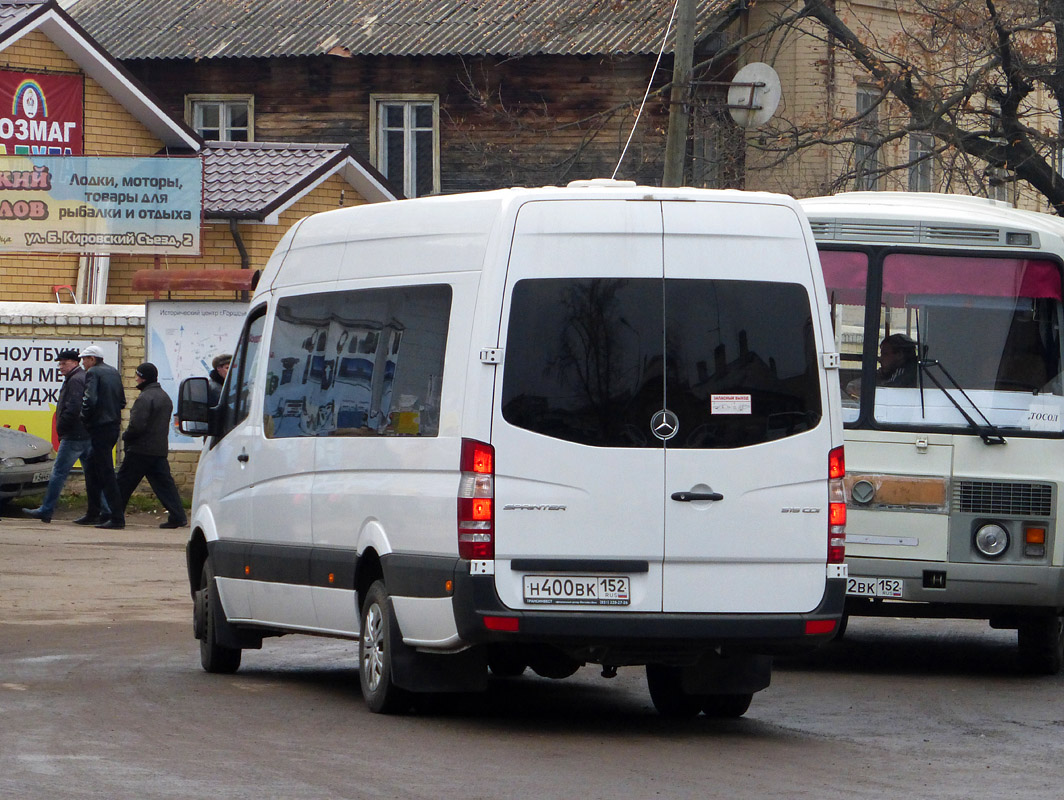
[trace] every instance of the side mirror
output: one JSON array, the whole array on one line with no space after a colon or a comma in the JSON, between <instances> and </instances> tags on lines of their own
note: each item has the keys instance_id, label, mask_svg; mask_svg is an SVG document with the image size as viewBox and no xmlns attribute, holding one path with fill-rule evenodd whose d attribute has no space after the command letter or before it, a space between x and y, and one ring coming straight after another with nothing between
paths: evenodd
<instances>
[{"instance_id":1,"label":"side mirror","mask_svg":"<svg viewBox=\"0 0 1064 800\"><path fill-rule=\"evenodd\" d=\"M210 434L210 398L209 383L207 377L192 377L183 381L179 387L177 416L181 433L193 436L202 436Z\"/></svg>"}]
</instances>

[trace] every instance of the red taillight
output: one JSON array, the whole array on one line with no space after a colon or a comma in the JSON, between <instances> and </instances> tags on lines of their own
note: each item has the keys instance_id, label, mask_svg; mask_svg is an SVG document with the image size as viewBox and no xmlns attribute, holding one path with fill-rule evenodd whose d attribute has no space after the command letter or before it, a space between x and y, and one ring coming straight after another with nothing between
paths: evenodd
<instances>
[{"instance_id":1,"label":"red taillight","mask_svg":"<svg viewBox=\"0 0 1064 800\"><path fill-rule=\"evenodd\" d=\"M483 620L485 628L489 630L508 632L519 632L519 619L515 617L484 616Z\"/></svg>"},{"instance_id":2,"label":"red taillight","mask_svg":"<svg viewBox=\"0 0 1064 800\"><path fill-rule=\"evenodd\" d=\"M836 620L808 620L805 624L805 633L808 635L825 634L833 632L836 627Z\"/></svg>"},{"instance_id":3,"label":"red taillight","mask_svg":"<svg viewBox=\"0 0 1064 800\"><path fill-rule=\"evenodd\" d=\"M494 518L493 504L494 490L494 450L492 446L475 440L463 439L460 460L461 475L458 496L458 517L457 524L459 557L469 560L490 560L494 558L493 524Z\"/></svg>"},{"instance_id":4,"label":"red taillight","mask_svg":"<svg viewBox=\"0 0 1064 800\"><path fill-rule=\"evenodd\" d=\"M840 446L829 451L829 479L843 479L845 476L845 463L844 448Z\"/></svg>"},{"instance_id":5,"label":"red taillight","mask_svg":"<svg viewBox=\"0 0 1064 800\"><path fill-rule=\"evenodd\" d=\"M845 476L845 465L844 450L841 446L831 450L829 454L829 504L828 527L828 564L844 564L845 546L846 503L844 480Z\"/></svg>"}]
</instances>

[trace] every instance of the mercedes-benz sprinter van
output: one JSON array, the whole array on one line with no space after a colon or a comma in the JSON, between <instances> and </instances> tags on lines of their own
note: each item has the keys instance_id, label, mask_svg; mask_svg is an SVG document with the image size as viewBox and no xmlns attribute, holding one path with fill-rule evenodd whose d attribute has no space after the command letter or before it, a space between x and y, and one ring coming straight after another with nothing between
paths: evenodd
<instances>
[{"instance_id":1,"label":"mercedes-benz sprinter van","mask_svg":"<svg viewBox=\"0 0 1064 800\"><path fill-rule=\"evenodd\" d=\"M419 692L483 690L489 674L565 677L587 662L599 664L608 678L620 667L645 664L652 701L663 714L739 716L770 679L771 655L812 646L833 636L845 596L843 465L838 366L816 251L806 220L792 198L770 194L642 187L627 182L585 181L562 188L516 189L403 201L320 213L299 221L284 237L259 278L219 406L208 410L206 379L192 378L181 389L179 417L185 432L207 434L195 484L188 566L204 668L231 673L264 636L303 632L359 639L362 693L373 711L400 710Z\"/></svg>"}]
</instances>

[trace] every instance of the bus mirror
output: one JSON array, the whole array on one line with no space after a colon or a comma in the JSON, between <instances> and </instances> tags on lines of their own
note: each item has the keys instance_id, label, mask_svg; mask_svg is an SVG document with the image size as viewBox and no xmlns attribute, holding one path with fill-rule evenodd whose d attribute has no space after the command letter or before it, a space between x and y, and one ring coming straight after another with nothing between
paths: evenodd
<instances>
[{"instance_id":1,"label":"bus mirror","mask_svg":"<svg viewBox=\"0 0 1064 800\"><path fill-rule=\"evenodd\" d=\"M209 380L205 377L191 377L182 382L179 389L177 414L180 431L184 434L194 436L202 436L210 434Z\"/></svg>"}]
</instances>

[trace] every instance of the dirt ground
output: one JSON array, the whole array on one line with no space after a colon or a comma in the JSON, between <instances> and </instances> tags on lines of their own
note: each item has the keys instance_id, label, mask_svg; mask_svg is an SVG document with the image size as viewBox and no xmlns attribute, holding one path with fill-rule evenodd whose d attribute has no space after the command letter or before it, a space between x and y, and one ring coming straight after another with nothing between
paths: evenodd
<instances>
[{"instance_id":1,"label":"dirt ground","mask_svg":"<svg viewBox=\"0 0 1064 800\"><path fill-rule=\"evenodd\" d=\"M10 508L0 522L0 622L22 624L84 624L135 621L183 622L190 619L191 605L185 570L184 548L189 528L164 530L157 527L166 516L147 513L129 514L124 530L103 530L71 523L80 512L66 512L64 519L55 518L49 524L20 516L17 508Z\"/></svg>"}]
</instances>

